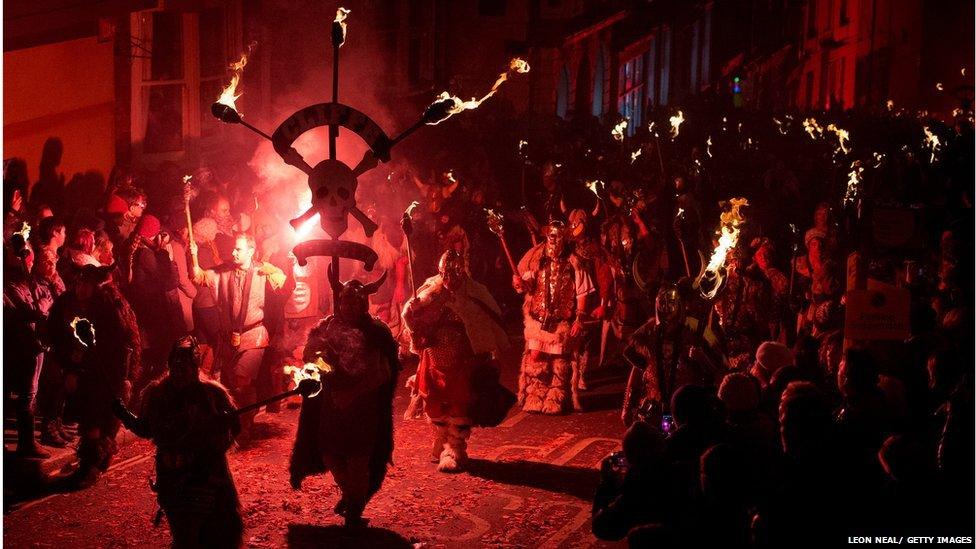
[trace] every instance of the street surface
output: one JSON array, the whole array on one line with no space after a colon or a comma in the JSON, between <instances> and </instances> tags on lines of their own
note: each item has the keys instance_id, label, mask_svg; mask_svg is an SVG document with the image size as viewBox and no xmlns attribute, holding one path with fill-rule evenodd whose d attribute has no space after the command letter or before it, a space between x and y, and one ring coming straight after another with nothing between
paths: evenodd
<instances>
[{"instance_id":1,"label":"street surface","mask_svg":"<svg viewBox=\"0 0 976 549\"><path fill-rule=\"evenodd\" d=\"M306 478L301 492L289 488L287 466L297 422L297 409L283 406L281 414L262 414L257 417L255 443L245 450L233 450L228 457L239 490L249 547L495 547L611 547L590 534L590 505L598 480L600 459L618 448L623 431L619 418L620 381L595 378L583 401L589 412L554 417L527 414L515 408L497 429L475 429L469 445L470 470L454 475L438 473L429 459L431 428L423 421L401 419L409 398L405 388L397 392L394 461L384 485L365 510L371 528L354 538L340 528L341 518L331 512L340 495L330 475ZM148 485L153 473L152 445L139 439L125 446L112 467L94 487L77 493L51 495L15 506L3 519L4 547L158 547L170 544L166 521L154 528L155 498ZM519 360L514 353L505 359L503 382L513 388ZM415 370L410 366L401 376L401 383Z\"/></svg>"}]
</instances>

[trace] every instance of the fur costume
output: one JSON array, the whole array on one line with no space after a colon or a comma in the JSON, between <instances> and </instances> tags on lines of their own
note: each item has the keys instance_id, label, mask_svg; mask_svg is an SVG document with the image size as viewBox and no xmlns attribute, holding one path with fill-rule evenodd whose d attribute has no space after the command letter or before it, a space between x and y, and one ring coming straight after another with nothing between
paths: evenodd
<instances>
[{"instance_id":1,"label":"fur costume","mask_svg":"<svg viewBox=\"0 0 976 549\"><path fill-rule=\"evenodd\" d=\"M472 424L470 417L474 398L472 380L475 368L492 359L492 353L507 347L507 337L501 325L498 305L484 286L465 276L456 290L447 290L440 274L428 279L418 291L418 297L408 302L403 314L404 321L413 335L413 346L420 359L415 380L415 389L433 426L435 441L431 456L439 462L438 471L451 472L459 470L467 459L466 448Z\"/></svg>"},{"instance_id":2,"label":"fur costume","mask_svg":"<svg viewBox=\"0 0 976 549\"><path fill-rule=\"evenodd\" d=\"M112 455L116 452L115 438L120 426L111 409L112 400L117 397L128 399L132 380L138 370L141 345L137 321L131 307L113 283L104 283L96 287L88 302L81 302L73 291L65 292L54 301L48 320L48 331L56 357L67 373L78 375L78 387L75 394L81 414L79 418L79 433L81 437L78 453L81 463L78 473L79 477L93 472L94 468L104 471L108 468ZM84 347L75 336L70 324L76 316L90 320L95 332L95 344L91 347ZM81 361L72 360L81 356Z\"/></svg>"},{"instance_id":3,"label":"fur costume","mask_svg":"<svg viewBox=\"0 0 976 549\"><path fill-rule=\"evenodd\" d=\"M534 291L527 291L523 308L525 345L519 380L518 402L525 411L558 414L568 411L574 401L578 403L577 386L573 384L574 370L573 362L580 359L577 348L579 341L571 336L573 318L579 318L578 299L594 291L592 281L574 253L557 258L553 284L557 290L548 293L537 284L544 284L546 270L550 269L551 261L546 252L547 243L542 243L528 251L519 262L518 271L524 281L533 283ZM547 303L544 298L549 295L551 302Z\"/></svg>"},{"instance_id":4,"label":"fur costume","mask_svg":"<svg viewBox=\"0 0 976 549\"><path fill-rule=\"evenodd\" d=\"M148 385L143 393L141 415L125 423L138 436L151 439L156 446L156 480L154 486L161 509L169 522L174 547L217 547L236 548L242 544L243 524L237 491L226 460L226 453L239 429L233 401L227 389L214 381L199 381L180 388L169 376Z\"/></svg>"},{"instance_id":5,"label":"fur costume","mask_svg":"<svg viewBox=\"0 0 976 549\"><path fill-rule=\"evenodd\" d=\"M297 490L306 476L331 471L343 494L335 510L345 515L347 510L356 516L379 489L386 475L387 464L392 463L393 439L392 400L398 374L401 366L398 360L398 347L388 327L377 319L367 316L357 325L349 325L332 315L319 323L310 333L304 351L304 360L311 363L320 358L333 367L333 372L324 376L322 393L316 397L303 399L298 428L290 463L290 483Z\"/></svg>"}]
</instances>

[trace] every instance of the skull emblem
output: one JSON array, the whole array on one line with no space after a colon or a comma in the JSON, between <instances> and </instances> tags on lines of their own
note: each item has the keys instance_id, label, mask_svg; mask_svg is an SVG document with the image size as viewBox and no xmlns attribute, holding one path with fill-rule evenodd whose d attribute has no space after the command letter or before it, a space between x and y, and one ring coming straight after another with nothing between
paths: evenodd
<instances>
[{"instance_id":1,"label":"skull emblem","mask_svg":"<svg viewBox=\"0 0 976 549\"><path fill-rule=\"evenodd\" d=\"M356 208L356 192L358 183L351 170L343 163L333 160L324 160L313 169L309 177L309 186L312 192L313 209L320 214L320 223L323 229L334 238L339 238L347 229L349 212Z\"/></svg>"}]
</instances>

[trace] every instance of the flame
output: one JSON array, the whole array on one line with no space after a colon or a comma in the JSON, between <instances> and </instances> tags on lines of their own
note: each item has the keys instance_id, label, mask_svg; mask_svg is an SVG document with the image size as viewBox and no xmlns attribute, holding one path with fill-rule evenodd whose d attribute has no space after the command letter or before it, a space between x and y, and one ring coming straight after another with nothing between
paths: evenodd
<instances>
[{"instance_id":1,"label":"flame","mask_svg":"<svg viewBox=\"0 0 976 549\"><path fill-rule=\"evenodd\" d=\"M518 150L520 154L524 154L524 151L528 144L529 143L525 140L519 140L518 146Z\"/></svg>"},{"instance_id":2,"label":"flame","mask_svg":"<svg viewBox=\"0 0 976 549\"><path fill-rule=\"evenodd\" d=\"M710 158L713 156L710 149L712 142L711 136L708 136L707 140L706 141L706 153Z\"/></svg>"},{"instance_id":3,"label":"flame","mask_svg":"<svg viewBox=\"0 0 976 549\"><path fill-rule=\"evenodd\" d=\"M524 60L516 57L512 59L509 66L509 70L518 73L524 74L530 72L530 67L528 63Z\"/></svg>"},{"instance_id":4,"label":"flame","mask_svg":"<svg viewBox=\"0 0 976 549\"><path fill-rule=\"evenodd\" d=\"M846 145L849 141L849 132L846 130L838 127L834 124L829 124L827 128L828 131L832 131L838 138L838 150L842 150L844 154L848 154L849 150Z\"/></svg>"},{"instance_id":5,"label":"flame","mask_svg":"<svg viewBox=\"0 0 976 549\"><path fill-rule=\"evenodd\" d=\"M653 133L655 124L655 122L653 121L649 123L648 130L649 132Z\"/></svg>"},{"instance_id":6,"label":"flame","mask_svg":"<svg viewBox=\"0 0 976 549\"><path fill-rule=\"evenodd\" d=\"M875 161L875 165L872 167L876 169L880 167L885 156L883 153L874 152L873 157Z\"/></svg>"},{"instance_id":7,"label":"flame","mask_svg":"<svg viewBox=\"0 0 976 549\"><path fill-rule=\"evenodd\" d=\"M329 373L333 371L332 366L326 362L319 356L314 363L305 363L302 367L289 365L284 366L283 371L286 375L291 375L296 389L301 382L306 379L312 379L321 383L321 375L324 373ZM309 398L313 398L321 392L321 384L319 389L313 393L309 395Z\"/></svg>"},{"instance_id":8,"label":"flame","mask_svg":"<svg viewBox=\"0 0 976 549\"><path fill-rule=\"evenodd\" d=\"M939 91L943 91L944 89L943 83L941 82L937 82L936 85L936 89Z\"/></svg>"},{"instance_id":9,"label":"flame","mask_svg":"<svg viewBox=\"0 0 976 549\"><path fill-rule=\"evenodd\" d=\"M810 135L811 139L815 139L815 138L823 133L823 128L818 124L816 119L811 117L812 118L807 118L803 121L803 125L806 132Z\"/></svg>"},{"instance_id":10,"label":"flame","mask_svg":"<svg viewBox=\"0 0 976 549\"><path fill-rule=\"evenodd\" d=\"M941 147L941 143L939 137L932 132L928 126L922 127L926 137L926 143L930 149L931 153L930 158L930 163L934 162L936 153Z\"/></svg>"},{"instance_id":11,"label":"flame","mask_svg":"<svg viewBox=\"0 0 976 549\"><path fill-rule=\"evenodd\" d=\"M778 132L783 135L785 135L788 133L782 128L783 122L778 119L774 117L773 116L773 121L776 123Z\"/></svg>"},{"instance_id":12,"label":"flame","mask_svg":"<svg viewBox=\"0 0 976 549\"><path fill-rule=\"evenodd\" d=\"M721 234L717 246L714 250L708 263L698 280L700 290L706 299L713 299L720 289L723 275L721 271L725 268L729 252L737 246L741 225L745 222L745 218L740 212L741 208L748 205L748 200L744 198L732 198L729 202L729 210L720 215L720 230ZM715 282L711 290L706 291L700 284L701 280L706 277Z\"/></svg>"},{"instance_id":13,"label":"flame","mask_svg":"<svg viewBox=\"0 0 976 549\"><path fill-rule=\"evenodd\" d=\"M453 171L454 170L448 170L443 174L446 179L452 183L456 183L457 182L454 176Z\"/></svg>"},{"instance_id":14,"label":"flame","mask_svg":"<svg viewBox=\"0 0 976 549\"><path fill-rule=\"evenodd\" d=\"M240 60L228 66L233 72L230 82L223 90L216 102L228 106L236 111L236 101L242 94L237 94L237 88L244 69L248 61L248 57L257 43L253 41L241 56Z\"/></svg>"},{"instance_id":15,"label":"flame","mask_svg":"<svg viewBox=\"0 0 976 549\"><path fill-rule=\"evenodd\" d=\"M683 114L679 109L677 115L669 118L672 129L671 134L672 139L676 138L679 134L680 130L680 125L685 121Z\"/></svg>"},{"instance_id":16,"label":"flame","mask_svg":"<svg viewBox=\"0 0 976 549\"><path fill-rule=\"evenodd\" d=\"M92 323L87 318L75 316L69 325L72 329L74 337L85 347L88 347L88 343L79 335L78 329L79 325L86 324L91 333L91 344L95 345L95 329Z\"/></svg>"},{"instance_id":17,"label":"flame","mask_svg":"<svg viewBox=\"0 0 976 549\"><path fill-rule=\"evenodd\" d=\"M722 129L723 132L727 131L726 122L727 124L727 117L723 116L722 121L723 124Z\"/></svg>"},{"instance_id":18,"label":"flame","mask_svg":"<svg viewBox=\"0 0 976 549\"><path fill-rule=\"evenodd\" d=\"M631 163L633 164L636 160L642 153L642 149L638 148L637 150L631 153Z\"/></svg>"},{"instance_id":19,"label":"flame","mask_svg":"<svg viewBox=\"0 0 976 549\"><path fill-rule=\"evenodd\" d=\"M953 118L958 117L963 114L963 110L962 109L957 107L953 109L952 114Z\"/></svg>"},{"instance_id":20,"label":"flame","mask_svg":"<svg viewBox=\"0 0 976 549\"><path fill-rule=\"evenodd\" d=\"M843 201L846 204L852 204L859 193L861 181L861 176L863 172L863 168L859 160L855 160L851 165L851 170L849 173L846 192Z\"/></svg>"},{"instance_id":21,"label":"flame","mask_svg":"<svg viewBox=\"0 0 976 549\"><path fill-rule=\"evenodd\" d=\"M508 78L510 74L516 73L523 74L529 72L530 68L527 62L519 58L515 58L510 61L508 70L501 73L489 92L480 99L473 98L469 101L463 101L458 96L453 96L446 91L442 92L428 108L425 112L425 118L428 113L434 114L425 123L429 125L436 125L463 111L475 109L497 92L500 87Z\"/></svg>"},{"instance_id":22,"label":"flame","mask_svg":"<svg viewBox=\"0 0 976 549\"><path fill-rule=\"evenodd\" d=\"M20 235L25 243L29 241L31 230L31 226L27 222L23 222L20 230L13 233L13 234Z\"/></svg>"},{"instance_id":23,"label":"flame","mask_svg":"<svg viewBox=\"0 0 976 549\"><path fill-rule=\"evenodd\" d=\"M595 195L599 198L599 188L605 184L601 181L597 180L586 181L586 187Z\"/></svg>"},{"instance_id":24,"label":"flame","mask_svg":"<svg viewBox=\"0 0 976 549\"><path fill-rule=\"evenodd\" d=\"M966 74L966 68L964 67L962 67L960 71L960 74L963 76L967 75Z\"/></svg>"},{"instance_id":25,"label":"flame","mask_svg":"<svg viewBox=\"0 0 976 549\"><path fill-rule=\"evenodd\" d=\"M335 19L334 20L334 24L338 24L341 29L342 39L339 44L340 46L344 44L347 31L347 25L345 21L351 11L351 10L340 6L337 10Z\"/></svg>"},{"instance_id":26,"label":"flame","mask_svg":"<svg viewBox=\"0 0 976 549\"><path fill-rule=\"evenodd\" d=\"M742 128L743 124L742 122L739 122L737 126L737 130L739 134L740 133L742 132Z\"/></svg>"},{"instance_id":27,"label":"flame","mask_svg":"<svg viewBox=\"0 0 976 549\"><path fill-rule=\"evenodd\" d=\"M894 102L891 98L886 101L886 105L887 109L889 112L893 110L894 106Z\"/></svg>"},{"instance_id":28,"label":"flame","mask_svg":"<svg viewBox=\"0 0 976 549\"><path fill-rule=\"evenodd\" d=\"M622 142L624 138L624 131L628 125L628 121L625 119L619 122L611 131L611 135L615 141Z\"/></svg>"},{"instance_id":29,"label":"flame","mask_svg":"<svg viewBox=\"0 0 976 549\"><path fill-rule=\"evenodd\" d=\"M683 208L679 207L676 214L676 218L678 218L683 219L685 210Z\"/></svg>"}]
</instances>

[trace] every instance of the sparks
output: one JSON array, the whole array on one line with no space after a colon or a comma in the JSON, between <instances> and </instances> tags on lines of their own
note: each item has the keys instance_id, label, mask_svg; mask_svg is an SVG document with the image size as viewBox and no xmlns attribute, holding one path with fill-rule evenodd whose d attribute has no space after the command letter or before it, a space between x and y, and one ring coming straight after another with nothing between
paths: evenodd
<instances>
[{"instance_id":1,"label":"sparks","mask_svg":"<svg viewBox=\"0 0 976 549\"><path fill-rule=\"evenodd\" d=\"M244 69L247 63L253 49L257 44L257 42L252 42L241 56L240 60L230 65L229 67L233 74L230 82L222 91L216 102L236 110L236 101L242 94L237 94L237 89Z\"/></svg>"},{"instance_id":2,"label":"sparks","mask_svg":"<svg viewBox=\"0 0 976 549\"><path fill-rule=\"evenodd\" d=\"M637 150L631 153L631 163L633 164L636 160L642 153L642 149L638 148Z\"/></svg>"},{"instance_id":3,"label":"sparks","mask_svg":"<svg viewBox=\"0 0 976 549\"><path fill-rule=\"evenodd\" d=\"M846 192L843 201L845 205L853 204L860 190L861 176L863 172L863 168L859 160L855 160L851 165L851 170L849 173Z\"/></svg>"},{"instance_id":4,"label":"sparks","mask_svg":"<svg viewBox=\"0 0 976 549\"><path fill-rule=\"evenodd\" d=\"M628 125L628 121L625 119L619 122L611 131L611 135L615 141L622 142L624 138L624 131Z\"/></svg>"},{"instance_id":5,"label":"sparks","mask_svg":"<svg viewBox=\"0 0 976 549\"><path fill-rule=\"evenodd\" d=\"M740 133L742 132L742 128L743 124L742 122L739 122L737 126L737 130L739 134Z\"/></svg>"},{"instance_id":6,"label":"sparks","mask_svg":"<svg viewBox=\"0 0 976 549\"><path fill-rule=\"evenodd\" d=\"M654 131L655 122L653 121L649 123L648 130L651 133L655 132Z\"/></svg>"},{"instance_id":7,"label":"sparks","mask_svg":"<svg viewBox=\"0 0 976 549\"><path fill-rule=\"evenodd\" d=\"M683 114L681 110L678 110L677 115L669 118L672 129L671 130L671 137L672 139L676 138L679 134L680 130L680 125L685 121Z\"/></svg>"},{"instance_id":8,"label":"sparks","mask_svg":"<svg viewBox=\"0 0 976 549\"><path fill-rule=\"evenodd\" d=\"M926 144L930 149L931 152L930 157L930 164L934 162L936 153L940 148L941 144L939 137L932 132L928 126L922 127L926 137Z\"/></svg>"},{"instance_id":9,"label":"sparks","mask_svg":"<svg viewBox=\"0 0 976 549\"><path fill-rule=\"evenodd\" d=\"M885 155L881 153L875 152L874 151L873 156L873 157L875 161L873 168L878 169L881 165Z\"/></svg>"},{"instance_id":10,"label":"sparks","mask_svg":"<svg viewBox=\"0 0 976 549\"><path fill-rule=\"evenodd\" d=\"M713 156L710 149L712 142L711 136L708 136L707 140L706 141L706 152L707 156L711 158Z\"/></svg>"}]
</instances>

